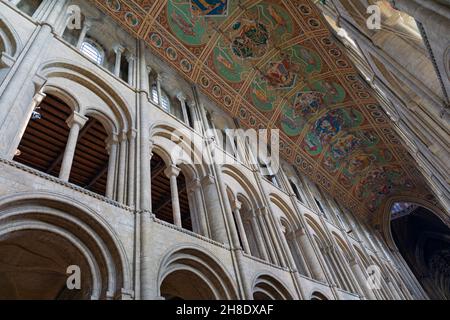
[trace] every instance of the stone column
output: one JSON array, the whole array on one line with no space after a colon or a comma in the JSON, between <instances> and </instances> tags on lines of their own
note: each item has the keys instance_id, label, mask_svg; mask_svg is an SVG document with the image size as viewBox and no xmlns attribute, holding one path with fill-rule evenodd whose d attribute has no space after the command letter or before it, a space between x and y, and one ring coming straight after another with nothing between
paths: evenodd
<instances>
[{"instance_id":1,"label":"stone column","mask_svg":"<svg viewBox=\"0 0 450 320\"><path fill-rule=\"evenodd\" d=\"M262 207L261 210L262 215L268 229L269 229L269 233L273 243L275 247L275 253L278 258L279 261L281 266L285 268L287 265L283 252L278 241L276 230L275 230L273 225L269 216L269 209L266 207Z\"/></svg>"},{"instance_id":2,"label":"stone column","mask_svg":"<svg viewBox=\"0 0 450 320\"><path fill-rule=\"evenodd\" d=\"M78 113L74 112L72 116L66 121L67 125L70 127L70 131L65 150L62 162L60 171L59 178L65 181L69 180L71 170L74 156L79 135L80 130L85 124L88 120L88 118Z\"/></svg>"},{"instance_id":3,"label":"stone column","mask_svg":"<svg viewBox=\"0 0 450 320\"><path fill-rule=\"evenodd\" d=\"M158 73L156 77L156 81L158 97L158 104L161 108L162 106L162 88L161 86L163 78L163 74L162 73Z\"/></svg>"},{"instance_id":4,"label":"stone column","mask_svg":"<svg viewBox=\"0 0 450 320\"><path fill-rule=\"evenodd\" d=\"M126 132L122 132L121 136L119 138L119 147L120 151L119 155L118 172L117 197L116 201L123 203L125 199L125 186L126 164L127 142L127 134Z\"/></svg>"},{"instance_id":5,"label":"stone column","mask_svg":"<svg viewBox=\"0 0 450 320\"><path fill-rule=\"evenodd\" d=\"M115 62L114 72L115 76L119 77L120 76L121 64L122 55L125 50L125 48L124 47L120 45L116 45L113 49L116 55Z\"/></svg>"},{"instance_id":6,"label":"stone column","mask_svg":"<svg viewBox=\"0 0 450 320\"><path fill-rule=\"evenodd\" d=\"M240 212L241 206L242 204L238 201L234 201L232 204L232 209L234 217L242 244L243 248L246 253L251 254L251 252L246 233L242 220Z\"/></svg>"},{"instance_id":7,"label":"stone column","mask_svg":"<svg viewBox=\"0 0 450 320\"><path fill-rule=\"evenodd\" d=\"M197 115L195 111L196 105L194 101L190 101L189 103L188 101L188 112L190 113L191 117L192 125L194 130L199 132L200 130L199 121L197 117Z\"/></svg>"},{"instance_id":8,"label":"stone column","mask_svg":"<svg viewBox=\"0 0 450 320\"><path fill-rule=\"evenodd\" d=\"M181 170L174 165L169 166L164 172L166 176L170 179L171 194L173 214L174 225L178 227L182 228L181 212L180 211L179 198L178 191L177 178Z\"/></svg>"},{"instance_id":9,"label":"stone column","mask_svg":"<svg viewBox=\"0 0 450 320\"><path fill-rule=\"evenodd\" d=\"M118 140L117 135L113 134L107 141L107 148L109 155L109 160L107 178L106 193L106 197L112 199L113 199L116 173L117 153Z\"/></svg>"},{"instance_id":10,"label":"stone column","mask_svg":"<svg viewBox=\"0 0 450 320\"><path fill-rule=\"evenodd\" d=\"M222 211L219 199L218 191L213 176L207 175L201 179L201 183L203 187L205 203L209 221L210 225L211 236L214 240L224 244L228 243L228 239L223 218L221 215Z\"/></svg>"},{"instance_id":11,"label":"stone column","mask_svg":"<svg viewBox=\"0 0 450 320\"><path fill-rule=\"evenodd\" d=\"M287 238L291 243L294 249L297 253L297 259L301 265L301 269L300 266L298 269L299 273L308 277L312 277L313 278L312 274L309 272L307 264L305 260L305 258L302 253L303 253L297 240L296 241L296 236L295 232L291 231L287 234Z\"/></svg>"},{"instance_id":12,"label":"stone column","mask_svg":"<svg viewBox=\"0 0 450 320\"><path fill-rule=\"evenodd\" d=\"M295 232L297 241L299 242L303 252L305 256L306 263L309 265L311 273L314 279L322 282L326 282L326 278L319 259L314 248L311 243L306 234L306 231L302 228L300 228Z\"/></svg>"},{"instance_id":13,"label":"stone column","mask_svg":"<svg viewBox=\"0 0 450 320\"><path fill-rule=\"evenodd\" d=\"M88 31L89 31L92 26L92 22L90 20L86 19L84 22L81 32L78 39L76 47L79 49L81 48L81 46L85 39Z\"/></svg>"},{"instance_id":14,"label":"stone column","mask_svg":"<svg viewBox=\"0 0 450 320\"><path fill-rule=\"evenodd\" d=\"M259 251L262 256L262 260L269 261L269 257L266 246L263 244L265 243L263 237L261 233L261 230L257 220L257 217L254 211L252 211L252 216L251 214L250 222L254 231L258 248Z\"/></svg>"},{"instance_id":15,"label":"stone column","mask_svg":"<svg viewBox=\"0 0 450 320\"><path fill-rule=\"evenodd\" d=\"M137 129L131 129L128 134L128 142L129 146L128 155L129 155L128 160L128 173L127 177L128 183L127 202L129 206L134 207L136 203L135 195L136 175L135 177L136 163L136 145Z\"/></svg>"},{"instance_id":16,"label":"stone column","mask_svg":"<svg viewBox=\"0 0 450 320\"><path fill-rule=\"evenodd\" d=\"M349 263L350 263L351 268L367 299L374 300L376 300L375 293L374 295L373 290L370 289L368 285L368 280L361 268L356 259L352 259Z\"/></svg>"},{"instance_id":17,"label":"stone column","mask_svg":"<svg viewBox=\"0 0 450 320\"><path fill-rule=\"evenodd\" d=\"M188 188L188 191L192 193L194 197L196 206L197 219L199 223L200 233L202 235L206 237L209 237L208 226L205 213L204 210L201 192L201 184L199 179L194 179L196 180L192 181Z\"/></svg>"},{"instance_id":18,"label":"stone column","mask_svg":"<svg viewBox=\"0 0 450 320\"><path fill-rule=\"evenodd\" d=\"M298 271L297 265L294 258L286 238L285 234L282 229L282 226L278 219L276 219L276 226L275 226L279 232L280 235L282 248L286 254L287 258L287 266L291 268L292 270L296 270Z\"/></svg>"},{"instance_id":19,"label":"stone column","mask_svg":"<svg viewBox=\"0 0 450 320\"><path fill-rule=\"evenodd\" d=\"M186 102L186 98L182 93L178 93L177 96L176 96L180 103L182 111L183 119L183 120L187 126L190 126L189 122L189 118L187 112Z\"/></svg>"},{"instance_id":20,"label":"stone column","mask_svg":"<svg viewBox=\"0 0 450 320\"><path fill-rule=\"evenodd\" d=\"M133 87L134 86L134 82L135 76L134 78L135 63L136 57L132 54L127 54L126 57L128 64L128 77L127 81L129 85Z\"/></svg>"},{"instance_id":21,"label":"stone column","mask_svg":"<svg viewBox=\"0 0 450 320\"><path fill-rule=\"evenodd\" d=\"M145 55L145 44L141 39L138 43L138 74L138 81L139 93L138 97L139 101L139 127L140 157L139 161L140 167L140 173L137 177L140 183L139 203L141 210L151 212L151 169L150 156L153 146L150 142L149 132L150 122L151 120L149 98L150 93L149 75L152 69L146 64Z\"/></svg>"},{"instance_id":22,"label":"stone column","mask_svg":"<svg viewBox=\"0 0 450 320\"><path fill-rule=\"evenodd\" d=\"M262 213L257 213L256 216L259 223L261 227L263 235L266 240L267 247L271 262L276 264L278 260L275 252L274 249L271 244L272 244L272 242L269 234L267 230L267 226L265 224L264 217L263 219Z\"/></svg>"}]
</instances>

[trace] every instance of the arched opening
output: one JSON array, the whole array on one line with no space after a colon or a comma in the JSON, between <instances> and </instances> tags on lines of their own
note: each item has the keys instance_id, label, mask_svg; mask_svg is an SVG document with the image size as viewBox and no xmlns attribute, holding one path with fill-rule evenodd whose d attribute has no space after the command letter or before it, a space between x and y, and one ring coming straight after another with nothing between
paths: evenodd
<instances>
[{"instance_id":1,"label":"arched opening","mask_svg":"<svg viewBox=\"0 0 450 320\"><path fill-rule=\"evenodd\" d=\"M178 170L176 173L167 171L169 169L164 161L156 152L151 159L151 182L152 188L151 192L152 198L152 208L153 212L157 218L172 224L177 224L174 219L177 214L176 211L179 210L181 221L181 227L188 230L193 231L193 224L191 216L191 211L188 194L186 178L182 170ZM174 212L173 195L173 186L171 186L170 175L174 174L176 181L177 203Z\"/></svg>"},{"instance_id":2,"label":"arched opening","mask_svg":"<svg viewBox=\"0 0 450 320\"><path fill-rule=\"evenodd\" d=\"M303 253L302 255L301 249L296 239L296 235L290 224L285 219L281 219L280 223L282 228L282 232L295 263L295 265L300 274L308 276L308 268L303 258Z\"/></svg>"},{"instance_id":3,"label":"arched opening","mask_svg":"<svg viewBox=\"0 0 450 320\"><path fill-rule=\"evenodd\" d=\"M316 291L312 293L310 301L311 300L329 300L325 295L319 292Z\"/></svg>"},{"instance_id":4,"label":"arched opening","mask_svg":"<svg viewBox=\"0 0 450 320\"><path fill-rule=\"evenodd\" d=\"M23 135L13 160L56 177L60 176L64 158L68 150L68 140L71 130L69 126L73 111L65 102L54 96L48 94L40 105L32 113L31 118ZM76 142L76 147L71 166L67 166L70 173L70 182L104 196L106 191L109 157L106 147L107 133L101 122L93 118L87 118L87 122L80 128Z\"/></svg>"},{"instance_id":5,"label":"arched opening","mask_svg":"<svg viewBox=\"0 0 450 320\"><path fill-rule=\"evenodd\" d=\"M294 300L288 291L279 281L272 277L267 275L262 275L256 279L253 291L253 300Z\"/></svg>"},{"instance_id":6,"label":"arched opening","mask_svg":"<svg viewBox=\"0 0 450 320\"><path fill-rule=\"evenodd\" d=\"M152 210L156 217L161 220L171 223L173 223L173 211L172 207L170 182L168 177L164 173L166 165L163 159L156 153L154 153L151 160L151 184Z\"/></svg>"},{"instance_id":7,"label":"arched opening","mask_svg":"<svg viewBox=\"0 0 450 320\"><path fill-rule=\"evenodd\" d=\"M104 196L106 192L106 188L108 172L109 156L107 150L106 140L108 139L108 135L104 127L99 121L94 118L90 117L80 132L75 153L69 181L70 182Z\"/></svg>"},{"instance_id":8,"label":"arched opening","mask_svg":"<svg viewBox=\"0 0 450 320\"><path fill-rule=\"evenodd\" d=\"M399 251L425 291L431 299L439 299L446 300L450 299L450 228L445 224L431 211L424 207L411 203L395 203L391 209L391 232L395 243Z\"/></svg>"},{"instance_id":9,"label":"arched opening","mask_svg":"<svg viewBox=\"0 0 450 320\"><path fill-rule=\"evenodd\" d=\"M82 205L66 199L56 200L58 196L54 194L49 195L42 193L30 195L21 193L0 202L0 299L121 299L122 289L129 290L130 286L128 264L124 253L116 239L103 221L95 219L95 215Z\"/></svg>"},{"instance_id":10,"label":"arched opening","mask_svg":"<svg viewBox=\"0 0 450 320\"><path fill-rule=\"evenodd\" d=\"M60 171L62 159L65 149L70 130L66 122L72 114L72 109L63 101L52 95L47 95L40 105L33 112L27 126L13 160L53 176L58 176Z\"/></svg>"},{"instance_id":11,"label":"arched opening","mask_svg":"<svg viewBox=\"0 0 450 320\"><path fill-rule=\"evenodd\" d=\"M76 300L80 299L90 300L92 292L92 275L88 263L82 253L67 239L55 233L37 230L26 230L5 234L0 237L0 299L17 300ZM66 272L70 266L78 266L81 275L79 288L72 289L67 286L67 281L70 275Z\"/></svg>"},{"instance_id":12,"label":"arched opening","mask_svg":"<svg viewBox=\"0 0 450 320\"><path fill-rule=\"evenodd\" d=\"M300 192L297 186L293 181L289 179L289 181L291 188L292 188L297 199L298 200L303 203L304 202Z\"/></svg>"},{"instance_id":13,"label":"arched opening","mask_svg":"<svg viewBox=\"0 0 450 320\"><path fill-rule=\"evenodd\" d=\"M223 300L236 299L235 289L227 274L217 261L208 254L193 248L185 248L176 251L168 256L163 262L161 266L160 283L160 295L168 300L214 300L218 299Z\"/></svg>"},{"instance_id":14,"label":"arched opening","mask_svg":"<svg viewBox=\"0 0 450 320\"><path fill-rule=\"evenodd\" d=\"M178 270L168 275L164 280L161 286L161 296L168 300L215 300L216 298L213 291L203 279L194 272L187 270Z\"/></svg>"}]
</instances>

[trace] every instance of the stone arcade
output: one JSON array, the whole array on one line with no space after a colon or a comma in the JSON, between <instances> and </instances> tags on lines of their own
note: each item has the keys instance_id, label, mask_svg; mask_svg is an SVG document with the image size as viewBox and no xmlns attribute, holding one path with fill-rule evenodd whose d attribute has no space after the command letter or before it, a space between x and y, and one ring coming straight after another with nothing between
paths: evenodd
<instances>
[{"instance_id":1,"label":"stone arcade","mask_svg":"<svg viewBox=\"0 0 450 320\"><path fill-rule=\"evenodd\" d=\"M336 300L450 299L450 202L449 181L450 9L445 1L429 0L298 0L228 1L217 7L175 0L0 0L0 299L113 299ZM234 129L279 129L279 159L257 155L246 139L227 133ZM367 5L378 5L381 15L381 30L367 29ZM67 286L69 266L76 266L81 274L78 290ZM184 308L180 312L208 315L212 310ZM180 130L188 134L182 139L172 139ZM196 140L204 147L201 154L193 146ZM225 163L210 161L217 157L227 159Z\"/></svg>"}]
</instances>

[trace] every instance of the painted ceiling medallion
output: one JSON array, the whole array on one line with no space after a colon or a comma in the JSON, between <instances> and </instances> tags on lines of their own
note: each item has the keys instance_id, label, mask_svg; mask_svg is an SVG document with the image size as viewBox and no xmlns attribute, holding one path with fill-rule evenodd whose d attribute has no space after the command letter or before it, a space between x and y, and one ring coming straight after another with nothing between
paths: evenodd
<instances>
[{"instance_id":1,"label":"painted ceiling medallion","mask_svg":"<svg viewBox=\"0 0 450 320\"><path fill-rule=\"evenodd\" d=\"M375 211L391 197L400 195L430 200L430 193L418 171L414 169L414 161L402 146L387 117L365 82L358 75L355 69L333 39L321 15L311 0L131 0L127 1L95 0L96 5L142 39L146 39L153 50L189 80L199 84L201 90L233 117L238 117L245 128L281 128L281 155L347 207L362 215Z\"/></svg>"},{"instance_id":2,"label":"painted ceiling medallion","mask_svg":"<svg viewBox=\"0 0 450 320\"><path fill-rule=\"evenodd\" d=\"M207 16L211 17L222 16L226 16L228 13L228 0L190 0L191 6L191 11L193 16Z\"/></svg>"}]
</instances>

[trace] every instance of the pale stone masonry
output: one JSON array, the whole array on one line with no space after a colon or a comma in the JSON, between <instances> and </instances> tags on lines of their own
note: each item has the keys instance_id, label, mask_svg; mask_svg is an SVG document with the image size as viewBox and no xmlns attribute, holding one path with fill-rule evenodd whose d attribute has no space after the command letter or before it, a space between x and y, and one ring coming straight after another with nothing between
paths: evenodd
<instances>
[{"instance_id":1,"label":"pale stone masonry","mask_svg":"<svg viewBox=\"0 0 450 320\"><path fill-rule=\"evenodd\" d=\"M184 154L173 154L178 144L169 137L180 127L206 142L207 156L212 158L214 153L230 157L215 138L205 134L212 127L208 117L217 114L232 123L222 111L150 52L143 42L133 38L87 1L43 0L31 17L20 9L20 0L11 1L1 0L0 8L0 248L9 244L29 246L53 261L52 265L36 262L36 266L64 276L66 265L79 264L83 273L82 293L72 297L88 299L163 299L173 297L208 299L256 299L266 297L277 299L428 299L426 294L398 251L388 246L379 230L360 221L330 198L321 196L306 178L298 175L290 165L282 161L277 186L262 176L258 167L250 162L247 151L235 165L195 164ZM72 114L67 123L70 129L58 177L28 167L13 160L32 113L47 95L58 97L71 108ZM97 118L104 126L108 135L106 143L109 157L105 197L69 182L78 139L89 117ZM156 153L167 165L163 173L170 183L173 224L157 219L153 212L151 159ZM116 55L99 66L79 51L87 35L97 38ZM77 4L86 15L82 29L71 44L66 36L67 6ZM193 231L183 229L179 195L179 173L185 174ZM29 261L16 261L15 270L7 269L0 256L0 271L18 283L29 276ZM420 153L425 165L437 170L448 164L448 149L436 143L436 159ZM370 289L368 269L370 265L377 265L381 273L380 288ZM162 98L165 93L182 107L178 115L164 111ZM51 284L28 294L33 297L53 298ZM441 88L437 85L430 88L430 95L423 99L432 105ZM394 1L398 8L413 14L416 9L405 1ZM442 180L437 173L429 173L439 181L434 184L437 192L442 189ZM316 204L315 198L323 199L324 214ZM29 297L27 292L15 296L12 289L11 298ZM295 194L290 182L296 185L302 199ZM440 193L448 202L448 190ZM402 119L407 127L412 116ZM442 55L445 48L440 47L434 51ZM388 40L379 38L379 47ZM126 77L120 78L126 68ZM28 239L37 239L34 245Z\"/></svg>"}]
</instances>

